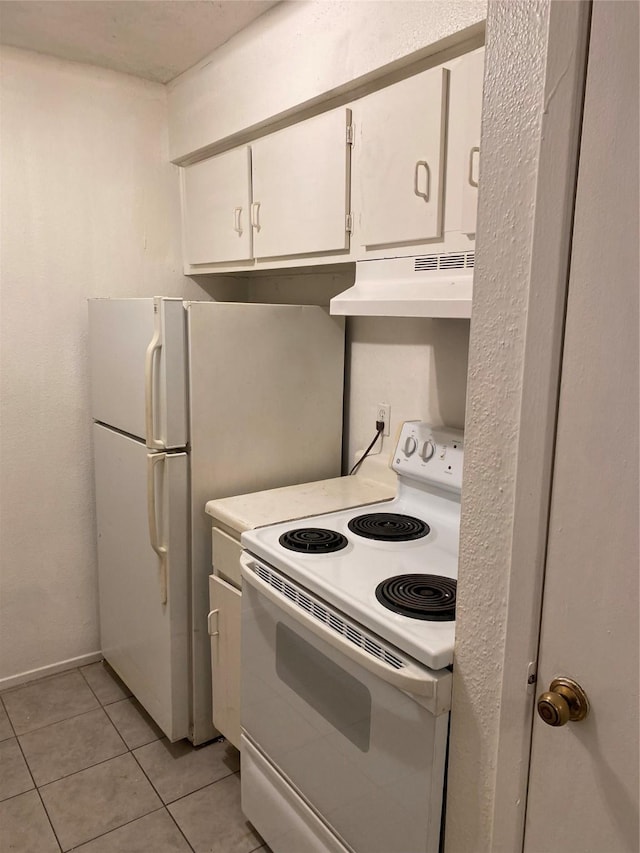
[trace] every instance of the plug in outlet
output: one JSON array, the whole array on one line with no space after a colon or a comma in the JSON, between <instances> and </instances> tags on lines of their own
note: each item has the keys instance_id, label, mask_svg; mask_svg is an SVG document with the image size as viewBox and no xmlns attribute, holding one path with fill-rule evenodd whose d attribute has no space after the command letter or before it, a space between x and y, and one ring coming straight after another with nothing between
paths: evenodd
<instances>
[{"instance_id":1,"label":"plug in outlet","mask_svg":"<svg viewBox=\"0 0 640 853\"><path fill-rule=\"evenodd\" d=\"M383 436L390 436L390 404L384 403L378 403L376 407L376 415L375 420L384 422Z\"/></svg>"}]
</instances>

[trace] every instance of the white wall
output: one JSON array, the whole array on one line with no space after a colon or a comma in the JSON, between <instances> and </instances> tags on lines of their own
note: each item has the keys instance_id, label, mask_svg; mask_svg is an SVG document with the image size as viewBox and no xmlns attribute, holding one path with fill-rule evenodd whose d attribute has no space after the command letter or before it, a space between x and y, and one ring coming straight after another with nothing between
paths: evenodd
<instances>
[{"instance_id":1,"label":"white wall","mask_svg":"<svg viewBox=\"0 0 640 853\"><path fill-rule=\"evenodd\" d=\"M99 648L90 436L86 360L86 297L155 294L203 296L202 290L181 275L175 170L168 164L165 87L124 75L9 48L2 55L2 255L1 378L2 382L1 471L0 680L92 652Z\"/></svg>"},{"instance_id":2,"label":"white wall","mask_svg":"<svg viewBox=\"0 0 640 853\"><path fill-rule=\"evenodd\" d=\"M486 15L486 0L415 0L411 2L384 0L313 2L283 2L274 7L196 66L169 84L170 159L177 160L217 141L265 123L272 118L314 103L353 85L353 81L367 82L382 67L393 63L401 65L442 49L464 29L477 33Z\"/></svg>"},{"instance_id":3,"label":"white wall","mask_svg":"<svg viewBox=\"0 0 640 853\"><path fill-rule=\"evenodd\" d=\"M352 463L357 450L366 448L375 434L376 403L391 404L391 435L384 439L380 451L388 456L394 448L397 430L404 420L419 419L458 428L464 427L466 383L469 334L469 322L464 320L442 320L419 318L350 318L348 329L350 368L347 402L348 460Z\"/></svg>"},{"instance_id":4,"label":"white wall","mask_svg":"<svg viewBox=\"0 0 640 853\"><path fill-rule=\"evenodd\" d=\"M357 451L366 448L375 434L375 405L382 402L391 404L390 434L372 452L389 455L394 447L396 431L404 420L419 419L459 428L464 426L469 330L469 322L465 320L440 320L419 318L347 317L347 335L345 406L345 466L351 466ZM352 264L347 271L301 273L297 272L248 278L249 301L298 302L328 306L331 297L352 285L354 273Z\"/></svg>"}]
</instances>

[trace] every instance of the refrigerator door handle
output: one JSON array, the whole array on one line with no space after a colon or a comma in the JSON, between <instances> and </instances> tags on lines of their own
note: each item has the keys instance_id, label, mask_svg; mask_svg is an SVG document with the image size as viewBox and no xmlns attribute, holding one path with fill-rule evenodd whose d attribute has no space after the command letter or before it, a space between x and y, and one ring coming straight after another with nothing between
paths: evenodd
<instances>
[{"instance_id":1,"label":"refrigerator door handle","mask_svg":"<svg viewBox=\"0 0 640 853\"><path fill-rule=\"evenodd\" d=\"M161 323L159 313L155 312L155 327L153 336L146 350L145 363L145 401L146 445L151 449L164 449L163 442L155 438L154 433L155 414L154 397L156 382L156 370L157 356L162 348L161 333Z\"/></svg>"},{"instance_id":2,"label":"refrigerator door handle","mask_svg":"<svg viewBox=\"0 0 640 853\"><path fill-rule=\"evenodd\" d=\"M147 454L147 499L149 534L151 546L158 556L159 560L160 580L160 595L162 604L167 604L167 546L161 545L158 529L156 507L156 488L155 471L158 464L165 464L166 458L166 453Z\"/></svg>"}]
</instances>

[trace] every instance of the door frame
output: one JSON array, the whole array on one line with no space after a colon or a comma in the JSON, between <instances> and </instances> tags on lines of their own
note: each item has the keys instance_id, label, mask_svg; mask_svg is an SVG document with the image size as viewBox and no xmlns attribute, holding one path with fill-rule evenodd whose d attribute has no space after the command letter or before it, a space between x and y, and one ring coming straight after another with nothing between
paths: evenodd
<instances>
[{"instance_id":1,"label":"door frame","mask_svg":"<svg viewBox=\"0 0 640 853\"><path fill-rule=\"evenodd\" d=\"M446 853L510 853L522 849L535 681L563 335L591 2L566 3L561 0L489 0L481 146L482 154L465 436L465 479L463 491L457 622L445 843Z\"/></svg>"}]
</instances>

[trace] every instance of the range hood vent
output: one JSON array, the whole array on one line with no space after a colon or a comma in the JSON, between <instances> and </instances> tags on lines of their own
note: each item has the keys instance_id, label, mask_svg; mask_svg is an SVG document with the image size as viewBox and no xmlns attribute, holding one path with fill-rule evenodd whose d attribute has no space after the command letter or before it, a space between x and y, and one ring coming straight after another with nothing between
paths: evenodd
<instances>
[{"instance_id":1,"label":"range hood vent","mask_svg":"<svg viewBox=\"0 0 640 853\"><path fill-rule=\"evenodd\" d=\"M475 252L459 252L417 256L357 261L355 282L352 287L331 299L330 314L353 316L388 316L450 318L469 318L471 314L472 288Z\"/></svg>"}]
</instances>

